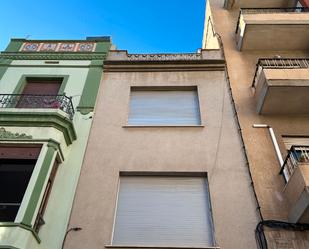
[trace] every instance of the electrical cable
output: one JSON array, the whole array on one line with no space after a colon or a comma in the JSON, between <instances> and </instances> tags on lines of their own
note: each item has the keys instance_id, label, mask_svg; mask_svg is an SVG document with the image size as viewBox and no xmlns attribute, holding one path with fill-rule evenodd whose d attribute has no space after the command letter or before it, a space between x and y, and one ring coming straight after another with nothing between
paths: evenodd
<instances>
[{"instance_id":1,"label":"electrical cable","mask_svg":"<svg viewBox=\"0 0 309 249\"><path fill-rule=\"evenodd\" d=\"M241 142L243 151L244 151L244 155L251 183L255 199L257 204L257 208L260 218L262 221L264 220L261 212L259 203L254 185L253 179L251 171L248 157L247 152L245 145L244 140L238 115L235 102L233 97L230 79L227 66L225 53L224 51L224 47L221 36L216 32L215 32L211 18L209 16L208 22L210 23L213 35L214 36L216 37L219 43L220 49L222 53L222 56L224 60L225 67L226 79L228 86L229 94L233 109L234 115L238 129Z\"/></svg>"},{"instance_id":2,"label":"electrical cable","mask_svg":"<svg viewBox=\"0 0 309 249\"><path fill-rule=\"evenodd\" d=\"M213 24L209 16L208 22L210 22L213 34L213 35L217 37L224 61L225 65L226 78L228 85L229 93L231 100L235 118L238 126L240 137L249 174L254 195L257 205L257 207L261 221L256 225L255 235L257 243L260 249L268 249L267 240L264 231L264 226L275 229L282 229L292 231L305 231L309 230L309 223L291 223L283 221L273 220L264 220L259 203L253 180L246 148L238 115L235 102L233 96L230 79L227 67L226 59L224 50L224 46L220 34L214 31Z\"/></svg>"},{"instance_id":3,"label":"electrical cable","mask_svg":"<svg viewBox=\"0 0 309 249\"><path fill-rule=\"evenodd\" d=\"M79 231L83 229L80 227L72 227L70 228L66 231L62 244L62 248L61 246L62 249L64 248L65 241L69 232L74 231Z\"/></svg>"},{"instance_id":4,"label":"electrical cable","mask_svg":"<svg viewBox=\"0 0 309 249\"><path fill-rule=\"evenodd\" d=\"M222 137L223 123L224 115L225 105L226 89L224 84L222 84L222 99L220 123L219 133L217 142L216 146L216 150L215 155L213 166L211 171L209 174L209 181L211 181L213 175L214 175L217 165L219 149L221 143Z\"/></svg>"}]
</instances>

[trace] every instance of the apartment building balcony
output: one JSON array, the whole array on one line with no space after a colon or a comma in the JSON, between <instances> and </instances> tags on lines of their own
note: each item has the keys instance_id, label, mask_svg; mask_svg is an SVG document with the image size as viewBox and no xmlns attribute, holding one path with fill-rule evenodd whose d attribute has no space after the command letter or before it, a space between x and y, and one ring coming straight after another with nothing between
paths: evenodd
<instances>
[{"instance_id":1,"label":"apartment building balcony","mask_svg":"<svg viewBox=\"0 0 309 249\"><path fill-rule=\"evenodd\" d=\"M43 95L23 94L0 94L0 108L24 108L36 109L38 108L43 109L62 110L72 121L74 114L74 110L72 102L70 98L64 95Z\"/></svg>"},{"instance_id":2,"label":"apartment building balcony","mask_svg":"<svg viewBox=\"0 0 309 249\"><path fill-rule=\"evenodd\" d=\"M225 0L225 2L224 6L229 9L232 8L261 8L276 7L280 8L283 7L288 7L288 5L290 1L284 0Z\"/></svg>"},{"instance_id":3,"label":"apartment building balcony","mask_svg":"<svg viewBox=\"0 0 309 249\"><path fill-rule=\"evenodd\" d=\"M41 127L52 127L62 131L65 140L67 145L71 144L76 138L76 134L73 123L74 109L71 98L64 95L45 95L23 94L0 94L0 126L17 126L24 127L22 126Z\"/></svg>"},{"instance_id":4,"label":"apartment building balcony","mask_svg":"<svg viewBox=\"0 0 309 249\"><path fill-rule=\"evenodd\" d=\"M309 49L309 8L303 7L296 7L292 8L241 8L236 29L236 41L238 49L241 50L304 50Z\"/></svg>"},{"instance_id":5,"label":"apartment building balcony","mask_svg":"<svg viewBox=\"0 0 309 249\"><path fill-rule=\"evenodd\" d=\"M309 146L298 146L294 145L296 146L292 146L284 162L281 172L283 174L286 181L287 182L284 191L285 196L288 200L290 206L289 211L289 220L292 222L296 222L309 223Z\"/></svg>"},{"instance_id":6,"label":"apartment building balcony","mask_svg":"<svg viewBox=\"0 0 309 249\"><path fill-rule=\"evenodd\" d=\"M252 85L255 90L255 98L257 105L257 112L260 114L309 114L309 100L308 96L309 92L309 59L305 58L279 58L275 59L259 59Z\"/></svg>"}]
</instances>

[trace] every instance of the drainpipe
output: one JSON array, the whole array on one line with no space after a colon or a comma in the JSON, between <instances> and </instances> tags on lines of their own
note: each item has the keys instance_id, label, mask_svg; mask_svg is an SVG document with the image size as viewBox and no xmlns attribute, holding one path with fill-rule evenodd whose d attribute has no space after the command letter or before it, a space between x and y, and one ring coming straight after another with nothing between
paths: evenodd
<instances>
[{"instance_id":1,"label":"drainpipe","mask_svg":"<svg viewBox=\"0 0 309 249\"><path fill-rule=\"evenodd\" d=\"M280 168L283 167L284 163L284 161L282 157L278 143L274 133L273 128L268 125L264 124L253 124L253 128L267 128L270 134L274 148L275 148L276 153L280 166Z\"/></svg>"}]
</instances>

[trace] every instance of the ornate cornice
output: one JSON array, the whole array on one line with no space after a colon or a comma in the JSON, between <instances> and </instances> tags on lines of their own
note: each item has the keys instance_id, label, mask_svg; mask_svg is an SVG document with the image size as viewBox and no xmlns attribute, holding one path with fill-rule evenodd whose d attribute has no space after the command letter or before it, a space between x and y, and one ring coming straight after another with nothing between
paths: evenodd
<instances>
[{"instance_id":1,"label":"ornate cornice","mask_svg":"<svg viewBox=\"0 0 309 249\"><path fill-rule=\"evenodd\" d=\"M3 126L26 127L52 127L62 132L67 145L73 144L73 141L77 139L77 135L72 121L64 116L58 112L53 111L49 112L28 112L6 111L1 110L0 114L0 125ZM4 139L5 138L7 139L9 137L3 137L2 138L0 134L0 138ZM22 139L29 139L27 136Z\"/></svg>"},{"instance_id":2,"label":"ornate cornice","mask_svg":"<svg viewBox=\"0 0 309 249\"><path fill-rule=\"evenodd\" d=\"M80 53L74 52L76 53L49 53L29 52L22 52L14 53L4 52L0 54L0 59L24 60L105 60L107 55L106 53L92 53L90 54Z\"/></svg>"},{"instance_id":3,"label":"ornate cornice","mask_svg":"<svg viewBox=\"0 0 309 249\"><path fill-rule=\"evenodd\" d=\"M169 61L188 60L200 60L203 58L202 57L201 53L180 53L176 54L128 54L128 60L131 61Z\"/></svg>"},{"instance_id":4,"label":"ornate cornice","mask_svg":"<svg viewBox=\"0 0 309 249\"><path fill-rule=\"evenodd\" d=\"M104 61L104 65L120 64L135 65L144 65L149 64L156 65L154 64L161 65L177 65L184 64L182 65L195 64L224 64L224 62L221 51L217 49L213 50L204 50L202 49L195 53L171 53L149 54L130 54L125 50L110 50L106 60Z\"/></svg>"},{"instance_id":5,"label":"ornate cornice","mask_svg":"<svg viewBox=\"0 0 309 249\"><path fill-rule=\"evenodd\" d=\"M13 133L9 131L6 131L5 128L1 127L0 130L0 139L32 139L32 136L30 135L28 135L24 133Z\"/></svg>"}]
</instances>

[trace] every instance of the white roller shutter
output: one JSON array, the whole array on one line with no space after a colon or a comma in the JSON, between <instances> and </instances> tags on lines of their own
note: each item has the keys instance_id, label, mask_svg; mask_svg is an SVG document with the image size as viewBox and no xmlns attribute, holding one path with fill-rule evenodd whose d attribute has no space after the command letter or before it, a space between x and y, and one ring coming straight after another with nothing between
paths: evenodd
<instances>
[{"instance_id":1,"label":"white roller shutter","mask_svg":"<svg viewBox=\"0 0 309 249\"><path fill-rule=\"evenodd\" d=\"M201 125L199 106L197 92L196 90L184 90L180 91L168 90L136 90L132 89L131 92L129 117L128 122L129 125Z\"/></svg>"},{"instance_id":2,"label":"white roller shutter","mask_svg":"<svg viewBox=\"0 0 309 249\"><path fill-rule=\"evenodd\" d=\"M208 192L206 179L202 177L186 177L128 176L121 177L119 191L113 239L113 245L163 246L173 246L192 247L213 246L213 239L211 213L210 213Z\"/></svg>"}]
</instances>

